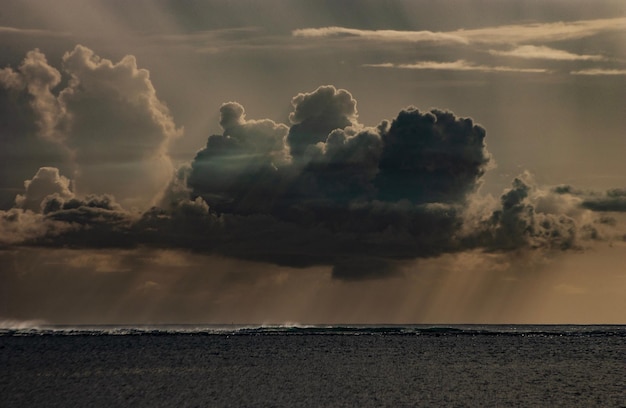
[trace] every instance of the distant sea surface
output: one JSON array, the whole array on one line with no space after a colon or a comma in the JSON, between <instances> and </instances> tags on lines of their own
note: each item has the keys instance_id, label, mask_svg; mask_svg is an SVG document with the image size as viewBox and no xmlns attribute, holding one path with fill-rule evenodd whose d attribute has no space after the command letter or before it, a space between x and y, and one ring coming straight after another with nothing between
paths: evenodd
<instances>
[{"instance_id":1,"label":"distant sea surface","mask_svg":"<svg viewBox=\"0 0 626 408\"><path fill-rule=\"evenodd\" d=\"M0 329L0 407L225 407L229 406L264 407L468 407L538 407L626 407L626 326L499 326L487 325L431 326L418 325L404 326L166 326L114 326L77 327L51 326Z\"/></svg>"}]
</instances>

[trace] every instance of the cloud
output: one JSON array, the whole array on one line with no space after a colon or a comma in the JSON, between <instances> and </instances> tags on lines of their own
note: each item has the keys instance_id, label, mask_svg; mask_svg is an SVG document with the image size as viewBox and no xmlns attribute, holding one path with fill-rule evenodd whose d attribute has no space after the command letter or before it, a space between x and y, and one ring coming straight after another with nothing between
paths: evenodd
<instances>
[{"instance_id":1,"label":"cloud","mask_svg":"<svg viewBox=\"0 0 626 408\"><path fill-rule=\"evenodd\" d=\"M475 191L490 161L484 142L485 130L471 121L437 109L423 113L414 108L404 110L391 122L383 121L376 127L365 127L357 122L356 102L349 92L324 85L313 92L298 94L292 101L291 127L268 120L249 120L242 105L234 102L225 103L219 110L223 134L210 136L204 149L200 150L190 165L181 167L161 198L162 208L153 208L139 217L123 209L113 197L78 194L76 198L59 187L70 183L54 169L41 170L32 180L46 180L47 189L39 194L29 190L22 197L33 197L31 207L41 208L43 221L68 226L67 232L61 236L44 233L27 241L31 245L53 245L76 247L127 247L137 245L189 248L198 251L288 266L332 265L334 276L343 279L381 277L395 272L402 261L456 250L455 234L462 222L459 208L463 206L467 195Z\"/></svg>"},{"instance_id":2,"label":"cloud","mask_svg":"<svg viewBox=\"0 0 626 408\"><path fill-rule=\"evenodd\" d=\"M177 236L176 240L197 249L250 260L263 261L288 266L332 265L334 277L345 279L380 277L394 273L403 260L457 250L456 233L462 223L460 211L468 195L476 191L491 159L484 142L485 130L470 119L456 117L453 113L437 110L423 113L414 108L404 110L391 122L384 121L376 127L365 127L357 122L356 102L349 92L325 85L312 92L299 94L292 101L291 128L268 121L247 120L242 105L232 102L222 105L220 123L225 132L221 135L213 135L191 163L189 172L182 170L171 185L169 197L185 195L184 180L191 189L189 200L166 200L170 210L146 213L141 222L141 230L157 243L164 237ZM199 234L212 238L198 241Z\"/></svg>"},{"instance_id":3,"label":"cloud","mask_svg":"<svg viewBox=\"0 0 626 408\"><path fill-rule=\"evenodd\" d=\"M584 38L605 32L618 31L625 31L626 18L621 17L608 19L584 20L569 22L537 23L516 25L510 25L472 29L463 29L445 32L380 30L367 30L338 27L328 27L300 29L291 32L295 36L308 38L327 37L358 37L366 40L393 41L399 42L434 41L467 44L477 43L490 44L515 44L541 41L550 42Z\"/></svg>"},{"instance_id":4,"label":"cloud","mask_svg":"<svg viewBox=\"0 0 626 408\"><path fill-rule=\"evenodd\" d=\"M626 211L626 189L620 188L610 189L603 193L599 193L592 191L587 191L575 188L569 185L560 185L553 189L554 193L560 196L564 196L575 201L580 208L584 208L588 210L599 212L622 212Z\"/></svg>"},{"instance_id":5,"label":"cloud","mask_svg":"<svg viewBox=\"0 0 626 408\"><path fill-rule=\"evenodd\" d=\"M62 165L69 160L67 150L55 142L41 137L38 123L40 119L33 110L32 103L32 98L25 89L23 75L10 68L0 70L0 127L0 175L0 209L8 209L14 205L16 194L22 193L24 180L32 178L39 168L47 166L61 168L65 174L70 174L70 167Z\"/></svg>"},{"instance_id":6,"label":"cloud","mask_svg":"<svg viewBox=\"0 0 626 408\"><path fill-rule=\"evenodd\" d=\"M229 205L229 211L237 212L247 200L262 208L259 201L271 198L272 206L282 212L287 207L300 207L309 201L323 205L375 199L396 202L404 199L414 203L455 202L476 188L490 161L484 142L485 131L470 119L458 118L452 113L438 110L422 113L414 108L403 111L390 124L385 121L375 128L364 127L357 123L356 102L347 91L324 85L311 93L300 94L293 99L294 110L290 116L292 124L286 136L284 125L242 119L243 107L232 103L223 105L221 122L225 130L224 135L210 137L206 148L200 151L191 165L190 183L194 196L201 196L212 207L219 204L215 197L239 206ZM251 139L271 141L262 145L251 144ZM264 132L258 132L260 123L265 123ZM282 155L288 149L292 160ZM263 196L254 199L255 193Z\"/></svg>"},{"instance_id":7,"label":"cloud","mask_svg":"<svg viewBox=\"0 0 626 408\"><path fill-rule=\"evenodd\" d=\"M117 63L100 57L87 47L79 45L63 56L63 74L67 76L64 89L56 89L61 83L62 73L48 64L44 54L37 50L30 51L17 70L3 69L0 79L6 88L26 90L30 96L30 104L36 117L40 138L61 146L66 152L66 159L73 169L74 188L77 194L112 194L129 206L147 207L162 190L172 175L173 167L167 151L169 143L181 134L164 103L158 99L147 70L139 68L133 56L127 56Z\"/></svg>"},{"instance_id":8,"label":"cloud","mask_svg":"<svg viewBox=\"0 0 626 408\"><path fill-rule=\"evenodd\" d=\"M496 201L478 195L483 176L494 162L486 146L486 130L469 118L460 117L451 112L437 109L423 112L412 106L402 110L396 117L371 128L359 123L356 100L348 91L326 85L293 98L289 126L266 119L248 119L244 107L235 101L220 106L221 134L211 135L192 161L175 172L159 198L159 205L142 212L130 210L113 195L81 193L70 189L71 182L55 168L43 167L27 183L15 203L19 207L0 213L0 233L4 247L21 245L72 248L173 248L289 267L329 266L335 279L350 280L382 278L395 275L411 260L473 250L504 252L535 249L556 250L579 248L582 239L602 239L613 225L599 220L569 189L547 190L537 187L529 175L520 176ZM113 92L98 76L94 86ZM113 64L105 63L104 72L114 77ZM86 61L99 67L99 59ZM77 65L82 68L85 61L81 56ZM92 90L87 78L85 92ZM617 189L611 195L623 198Z\"/></svg>"},{"instance_id":9,"label":"cloud","mask_svg":"<svg viewBox=\"0 0 626 408\"><path fill-rule=\"evenodd\" d=\"M515 224L522 233L517 235L532 247L559 247L565 249L582 249L587 241L607 241L622 240L624 236L623 226L609 213L626 211L626 192L622 189L611 189L604 194L576 189L568 185L562 185L550 189L537 186L529 173L524 173L514 181L514 187L502 196L503 210L516 209L509 215L517 214L509 219ZM516 235L508 232L495 242L506 242L505 236L512 237ZM506 200L514 205L504 205ZM497 215L502 220L502 213Z\"/></svg>"},{"instance_id":10,"label":"cloud","mask_svg":"<svg viewBox=\"0 0 626 408\"><path fill-rule=\"evenodd\" d=\"M59 174L58 168L48 167L42 167L37 172L33 178L24 182L25 189L25 193L17 195L15 202L18 208L28 209L35 212L41 212L42 201L48 196L55 194L62 200L73 198L74 195L70 188L70 180Z\"/></svg>"},{"instance_id":11,"label":"cloud","mask_svg":"<svg viewBox=\"0 0 626 408\"><path fill-rule=\"evenodd\" d=\"M310 93L301 93L294 97L291 102L294 110L289 117L292 124L287 137L291 155L297 158L305 153L307 147L325 141L331 131L337 129L342 129L356 123L357 115L356 102L350 93L344 90L338 90L331 86L323 86Z\"/></svg>"},{"instance_id":12,"label":"cloud","mask_svg":"<svg viewBox=\"0 0 626 408\"><path fill-rule=\"evenodd\" d=\"M451 62L421 61L416 63L406 64L383 63L379 64L365 64L364 67L383 68L412 69L413 70L436 70L459 71L499 72L541 73L550 72L546 69L538 68L519 68L504 66L496 66L478 65L462 60Z\"/></svg>"},{"instance_id":13,"label":"cloud","mask_svg":"<svg viewBox=\"0 0 626 408\"><path fill-rule=\"evenodd\" d=\"M45 199L42 205L46 221L61 225L67 226L63 234L55 236L52 241L47 235L32 240L31 244L39 246L60 246L72 248L125 248L134 247L140 244L132 231L132 226L138 217L124 209L116 202L114 197L106 195L88 195L83 198L62 199L55 193Z\"/></svg>"},{"instance_id":14,"label":"cloud","mask_svg":"<svg viewBox=\"0 0 626 408\"><path fill-rule=\"evenodd\" d=\"M0 82L6 89L10 89L14 90L18 89L22 89L24 85L20 74L7 67L0 70Z\"/></svg>"},{"instance_id":15,"label":"cloud","mask_svg":"<svg viewBox=\"0 0 626 408\"><path fill-rule=\"evenodd\" d=\"M369 40L411 42L427 42L468 43L464 37L448 33L425 31L372 30L353 29L349 28L332 26L332 27L297 29L292 32L292 35L296 37L312 38L321 37L357 37Z\"/></svg>"},{"instance_id":16,"label":"cloud","mask_svg":"<svg viewBox=\"0 0 626 408\"><path fill-rule=\"evenodd\" d=\"M24 194L18 194L15 201L17 206L6 211L0 211L0 246L24 245L97 248L108 247L126 247L136 245L135 238L129 234L130 228L138 216L129 212L116 202L114 197L106 195L87 195L78 199L70 189L70 180L60 174L57 168L45 167L39 169L33 178L24 182L25 189Z\"/></svg>"},{"instance_id":17,"label":"cloud","mask_svg":"<svg viewBox=\"0 0 626 408\"><path fill-rule=\"evenodd\" d=\"M543 45L532 45L528 43L548 43L581 39L605 33L626 31L626 18L618 18L507 25L470 29L462 29L444 32L353 29L342 27L325 27L294 30L291 35L308 39L329 38L338 41L342 39L358 39L375 43L380 42L387 43L391 42L400 43L433 42L444 45L458 45L470 47L473 51L480 50L489 46L509 46L509 50L491 49L483 49L492 55L528 59L555 61L604 61L609 59L602 55L577 54ZM496 66L465 61L461 59L453 62L427 61L420 61L413 63L402 63L386 62L363 65L367 67L427 70L538 73L548 73L549 69L503 66ZM623 70L587 69L570 72L577 75L623 75Z\"/></svg>"},{"instance_id":18,"label":"cloud","mask_svg":"<svg viewBox=\"0 0 626 408\"><path fill-rule=\"evenodd\" d=\"M593 211L612 212L626 212L626 189L613 189L607 191L604 195L587 197L581 203L582 207L586 208Z\"/></svg>"},{"instance_id":19,"label":"cloud","mask_svg":"<svg viewBox=\"0 0 626 408\"><path fill-rule=\"evenodd\" d=\"M585 55L577 54L544 46L523 45L507 51L491 50L488 52L493 55L529 59L540 59L566 61L601 61L606 60L606 57L599 55Z\"/></svg>"},{"instance_id":20,"label":"cloud","mask_svg":"<svg viewBox=\"0 0 626 408\"><path fill-rule=\"evenodd\" d=\"M27 52L25 58L16 71L14 71L9 68L4 68L3 82L9 89L26 89L31 97L30 104L37 117L37 123L43 137L52 141L61 142L64 137L58 133L56 128L62 126L60 123L65 113L62 106L58 104L56 97L51 91L61 83L61 73L55 68L49 65L44 54L37 49Z\"/></svg>"},{"instance_id":21,"label":"cloud","mask_svg":"<svg viewBox=\"0 0 626 408\"><path fill-rule=\"evenodd\" d=\"M347 127L343 129L335 129L328 134L325 142L310 148L310 161L302 170L293 184L295 188L291 190L295 200L307 199L346 203L351 201L373 199L376 195L375 178L379 171L379 162L383 149L382 128L358 128Z\"/></svg>"},{"instance_id":22,"label":"cloud","mask_svg":"<svg viewBox=\"0 0 626 408\"><path fill-rule=\"evenodd\" d=\"M16 208L13 208L6 211L0 211L0 249L7 247L18 245L27 245L33 242L37 242L43 239L50 240L64 232L72 228L71 226L62 222L56 222L48 219L44 215Z\"/></svg>"},{"instance_id":23,"label":"cloud","mask_svg":"<svg viewBox=\"0 0 626 408\"><path fill-rule=\"evenodd\" d=\"M626 75L626 69L613 69L591 68L593 69L588 69L575 71L571 71L570 74L575 75L598 76L607 76Z\"/></svg>"},{"instance_id":24,"label":"cloud","mask_svg":"<svg viewBox=\"0 0 626 408\"><path fill-rule=\"evenodd\" d=\"M588 197L598 197L596 193L580 191L565 185L550 188L537 185L530 173L525 172L513 180L511 187L503 192L498 203L494 203L487 197L473 196L463 212L463 226L459 236L463 247L499 252L516 252L530 249L539 251L570 250L580 251L599 241L610 242L623 240L624 232L617 219L605 213L606 208L594 209L587 205Z\"/></svg>"},{"instance_id":25,"label":"cloud","mask_svg":"<svg viewBox=\"0 0 626 408\"><path fill-rule=\"evenodd\" d=\"M561 213L555 214L537 211L537 205L530 198L533 188L529 175L525 174L513 181L512 187L501 196L501 208L493 212L487 223L492 227L489 246L495 249L513 249L525 247L538 248L550 248L569 249L577 247L577 223L573 218Z\"/></svg>"},{"instance_id":26,"label":"cloud","mask_svg":"<svg viewBox=\"0 0 626 408\"><path fill-rule=\"evenodd\" d=\"M272 186L276 181L277 166L281 165L289 159L285 143L288 131L287 126L268 120L246 120L244 109L239 103L230 102L222 105L220 109L220 124L224 130L223 135L213 135L208 138L206 147L198 152L192 162L188 180L193 196L200 196L218 211L231 211L233 206L254 208L260 204L264 197L270 198L271 192L266 191L268 186Z\"/></svg>"},{"instance_id":27,"label":"cloud","mask_svg":"<svg viewBox=\"0 0 626 408\"><path fill-rule=\"evenodd\" d=\"M49 30L37 29L33 29L13 27L5 26L0 26L0 33L9 34L21 35L28 36L53 37L64 37L69 36L69 33Z\"/></svg>"},{"instance_id":28,"label":"cloud","mask_svg":"<svg viewBox=\"0 0 626 408\"><path fill-rule=\"evenodd\" d=\"M138 68L134 56L127 56L117 63L99 57L86 47L77 46L73 51L64 55L63 60L66 72L73 78L68 88L62 91L59 97L60 103L71 112L71 130L67 133L66 145L74 152L76 162L80 170L76 180L76 191L88 193L111 193L122 199L137 200L141 197L151 199L161 190L172 174L172 166L167 151L168 143L180 134L166 106L158 99L147 70ZM123 176L124 183L119 183Z\"/></svg>"},{"instance_id":29,"label":"cloud","mask_svg":"<svg viewBox=\"0 0 626 408\"><path fill-rule=\"evenodd\" d=\"M454 35L458 35L462 36L472 43L499 44L514 44L534 42L551 42L578 39L593 36L601 33L626 30L626 17L605 19L583 20L566 22L536 23L516 25L509 25L466 30L458 30L449 33Z\"/></svg>"},{"instance_id":30,"label":"cloud","mask_svg":"<svg viewBox=\"0 0 626 408\"><path fill-rule=\"evenodd\" d=\"M406 199L416 203L444 202L449 203L461 202L470 193L475 191L491 159L485 144L486 130L468 118L459 118L450 112L435 110L423 113L412 107L400 112L397 118L392 122L388 132L382 135L384 146L380 159L376 185L382 199L395 201Z\"/></svg>"}]
</instances>

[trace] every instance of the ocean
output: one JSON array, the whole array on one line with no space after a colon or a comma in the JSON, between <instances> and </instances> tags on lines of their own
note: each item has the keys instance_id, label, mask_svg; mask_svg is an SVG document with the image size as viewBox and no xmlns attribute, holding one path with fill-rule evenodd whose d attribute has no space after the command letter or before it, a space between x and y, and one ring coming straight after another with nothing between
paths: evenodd
<instances>
[{"instance_id":1,"label":"ocean","mask_svg":"<svg viewBox=\"0 0 626 408\"><path fill-rule=\"evenodd\" d=\"M51 326L0 329L0 407L400 407L626 407L626 326L515 326L472 325L438 326L431 325L343 326L161 326L106 326L84 327Z\"/></svg>"}]
</instances>

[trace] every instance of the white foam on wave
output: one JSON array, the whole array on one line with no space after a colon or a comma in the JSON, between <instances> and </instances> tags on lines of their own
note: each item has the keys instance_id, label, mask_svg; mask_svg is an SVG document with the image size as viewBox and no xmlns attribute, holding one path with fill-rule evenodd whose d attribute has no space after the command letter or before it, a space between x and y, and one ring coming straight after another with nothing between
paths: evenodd
<instances>
[{"instance_id":1,"label":"white foam on wave","mask_svg":"<svg viewBox=\"0 0 626 408\"><path fill-rule=\"evenodd\" d=\"M62 335L66 336L79 335L95 336L171 335L179 334L188 335L318 335L326 334L335 335L411 335L444 336L476 335L489 336L626 336L626 325L613 326L541 325L397 325L309 325L289 323L272 325L268 324L255 325L227 324L222 325L210 324L164 324L142 325L57 325L49 324L42 320L25 320L5 319L0 321L0 335Z\"/></svg>"},{"instance_id":2,"label":"white foam on wave","mask_svg":"<svg viewBox=\"0 0 626 408\"><path fill-rule=\"evenodd\" d=\"M26 320L10 319L0 319L0 329L9 330L18 330L39 329L48 324L45 320L39 319Z\"/></svg>"}]
</instances>

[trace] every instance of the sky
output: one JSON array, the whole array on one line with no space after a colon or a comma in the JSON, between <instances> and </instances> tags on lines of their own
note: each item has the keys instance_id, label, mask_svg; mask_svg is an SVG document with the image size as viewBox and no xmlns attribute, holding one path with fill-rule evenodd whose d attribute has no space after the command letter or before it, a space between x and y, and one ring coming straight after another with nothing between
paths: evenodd
<instances>
[{"instance_id":1,"label":"sky","mask_svg":"<svg viewBox=\"0 0 626 408\"><path fill-rule=\"evenodd\" d=\"M408 323L626 324L626 82L626 1L593 1L338 1L96 0L4 0L0 20L0 325L208 323L277 324Z\"/></svg>"}]
</instances>

